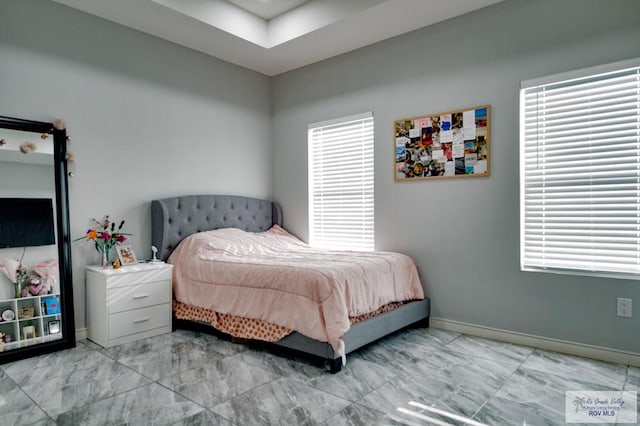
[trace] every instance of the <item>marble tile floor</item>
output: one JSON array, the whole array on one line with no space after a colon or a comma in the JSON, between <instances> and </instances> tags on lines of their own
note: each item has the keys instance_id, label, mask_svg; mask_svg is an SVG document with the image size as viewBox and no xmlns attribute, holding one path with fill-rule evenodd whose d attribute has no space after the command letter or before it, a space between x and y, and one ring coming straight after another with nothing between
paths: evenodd
<instances>
[{"instance_id":1,"label":"marble tile floor","mask_svg":"<svg viewBox=\"0 0 640 426\"><path fill-rule=\"evenodd\" d=\"M348 357L348 365L339 374L331 375L321 361L271 349L236 344L210 335L178 330L172 333L106 349L87 341L80 341L76 348L0 366L0 425L11 425L339 425L556 425L565 423L564 392L568 390L628 390L640 392L640 368L611 364L429 328L405 330L372 344Z\"/></svg>"}]
</instances>

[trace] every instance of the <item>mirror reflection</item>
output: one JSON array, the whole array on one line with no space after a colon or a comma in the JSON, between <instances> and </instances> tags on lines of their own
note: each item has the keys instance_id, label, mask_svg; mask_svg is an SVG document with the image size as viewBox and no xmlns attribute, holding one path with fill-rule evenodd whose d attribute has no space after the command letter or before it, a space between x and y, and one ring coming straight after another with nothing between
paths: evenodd
<instances>
[{"instance_id":1,"label":"mirror reflection","mask_svg":"<svg viewBox=\"0 0 640 426\"><path fill-rule=\"evenodd\" d=\"M2 351L45 342L62 338L61 327L60 290L56 220L56 198L53 136L5 129L0 129L0 343Z\"/></svg>"},{"instance_id":2,"label":"mirror reflection","mask_svg":"<svg viewBox=\"0 0 640 426\"><path fill-rule=\"evenodd\" d=\"M30 164L46 165L53 168L53 137L50 135L40 135L30 132L19 131L0 128L0 162L3 166L7 163ZM48 176L52 179L53 173Z\"/></svg>"}]
</instances>

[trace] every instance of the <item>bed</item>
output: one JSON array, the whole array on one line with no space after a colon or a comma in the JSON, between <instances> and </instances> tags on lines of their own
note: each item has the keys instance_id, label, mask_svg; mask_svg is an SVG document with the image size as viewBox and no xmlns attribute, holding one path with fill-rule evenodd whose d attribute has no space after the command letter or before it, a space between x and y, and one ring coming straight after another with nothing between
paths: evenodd
<instances>
[{"instance_id":1,"label":"bed","mask_svg":"<svg viewBox=\"0 0 640 426\"><path fill-rule=\"evenodd\" d=\"M239 196L221 195L190 195L157 200L151 202L152 224L152 244L157 247L159 260L167 260L185 238L201 233L213 230L226 230L236 232L235 228L250 233L258 233L267 235L271 232L281 233L282 211L277 204L269 201ZM400 306L364 320L353 323L341 337L341 347L337 348L335 343L310 337L295 330L282 339L270 344L302 352L326 359L332 374L340 371L343 365L344 355L393 332L412 325L428 326L430 309L429 298L409 301ZM192 329L202 331L215 331L213 327L200 321L181 320L174 317L175 328Z\"/></svg>"}]
</instances>

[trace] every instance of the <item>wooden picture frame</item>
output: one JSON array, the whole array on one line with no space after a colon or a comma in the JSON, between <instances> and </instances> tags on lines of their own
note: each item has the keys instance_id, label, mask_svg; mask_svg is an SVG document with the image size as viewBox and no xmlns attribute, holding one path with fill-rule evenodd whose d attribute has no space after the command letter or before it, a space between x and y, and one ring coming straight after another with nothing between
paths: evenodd
<instances>
[{"instance_id":1,"label":"wooden picture frame","mask_svg":"<svg viewBox=\"0 0 640 426\"><path fill-rule=\"evenodd\" d=\"M490 176L490 105L484 105L458 110L402 119L394 121L394 181L408 181L446 178Z\"/></svg>"},{"instance_id":2,"label":"wooden picture frame","mask_svg":"<svg viewBox=\"0 0 640 426\"><path fill-rule=\"evenodd\" d=\"M120 245L116 246L117 254L120 261L121 265L128 265L137 263L137 259L135 253L133 249L130 245Z\"/></svg>"}]
</instances>

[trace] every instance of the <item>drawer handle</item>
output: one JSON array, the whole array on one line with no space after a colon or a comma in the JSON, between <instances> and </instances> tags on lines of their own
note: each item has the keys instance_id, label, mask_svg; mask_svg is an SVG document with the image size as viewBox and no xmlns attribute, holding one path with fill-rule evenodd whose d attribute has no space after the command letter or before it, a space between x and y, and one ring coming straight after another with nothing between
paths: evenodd
<instances>
[{"instance_id":1,"label":"drawer handle","mask_svg":"<svg viewBox=\"0 0 640 426\"><path fill-rule=\"evenodd\" d=\"M141 319L133 321L134 324L137 324L149 321L151 319L147 318L143 318L145 319Z\"/></svg>"},{"instance_id":2,"label":"drawer handle","mask_svg":"<svg viewBox=\"0 0 640 426\"><path fill-rule=\"evenodd\" d=\"M133 296L133 299L141 299L146 298L150 296L149 294L144 294L146 295L141 295Z\"/></svg>"}]
</instances>

